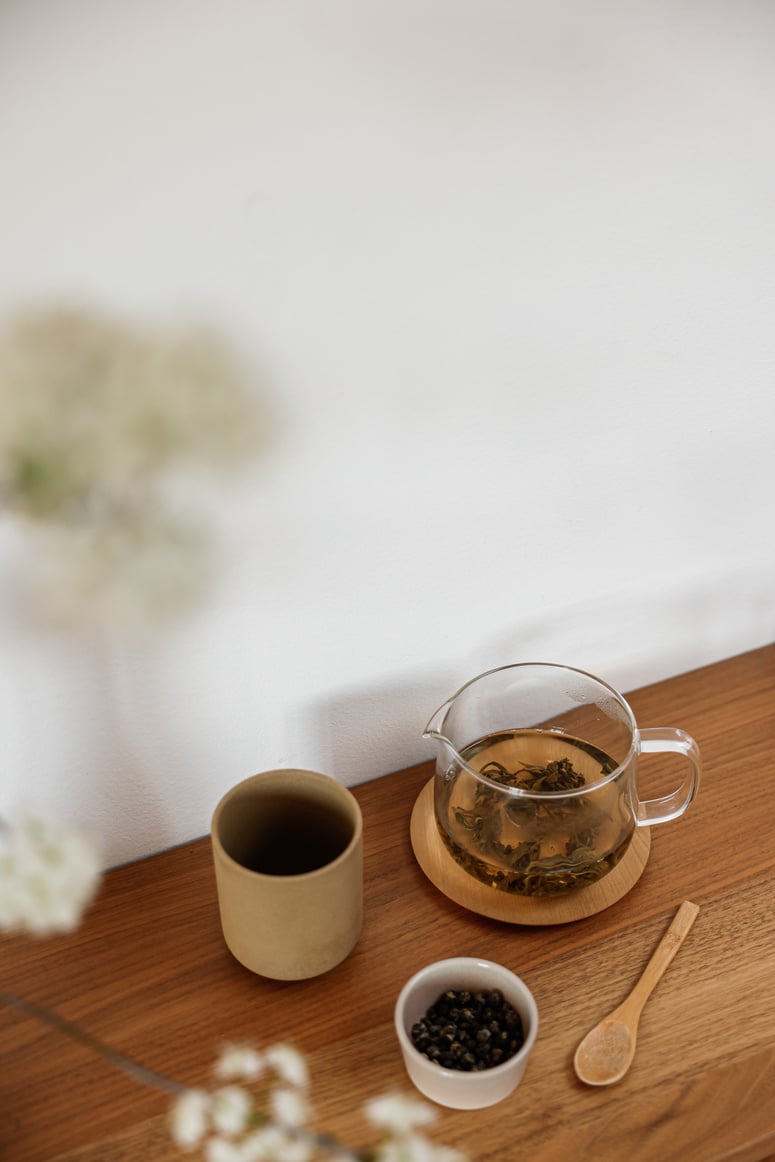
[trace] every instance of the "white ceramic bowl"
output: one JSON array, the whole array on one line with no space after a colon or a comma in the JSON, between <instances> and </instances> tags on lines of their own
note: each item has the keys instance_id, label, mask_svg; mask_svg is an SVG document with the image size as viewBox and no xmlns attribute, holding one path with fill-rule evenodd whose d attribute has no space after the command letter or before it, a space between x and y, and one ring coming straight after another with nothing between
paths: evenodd
<instances>
[{"instance_id":1,"label":"white ceramic bowl","mask_svg":"<svg viewBox=\"0 0 775 1162\"><path fill-rule=\"evenodd\" d=\"M444 1106L457 1109L475 1109L493 1105L511 1094L522 1078L537 1034L538 1012L533 996L522 980L508 969L491 961L477 958L457 957L432 963L411 977L399 994L394 1015L396 1031L409 1077L422 1095ZM411 1028L446 989L466 989L472 991L500 989L505 999L520 1013L525 1040L519 1051L509 1059L486 1070L467 1072L443 1067L431 1061L415 1048L411 1039Z\"/></svg>"}]
</instances>

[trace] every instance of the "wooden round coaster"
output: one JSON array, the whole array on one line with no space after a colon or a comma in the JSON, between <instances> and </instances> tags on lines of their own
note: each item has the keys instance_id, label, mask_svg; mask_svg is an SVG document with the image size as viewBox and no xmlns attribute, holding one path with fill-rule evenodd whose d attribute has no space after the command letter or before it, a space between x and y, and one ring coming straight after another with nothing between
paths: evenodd
<instances>
[{"instance_id":1,"label":"wooden round coaster","mask_svg":"<svg viewBox=\"0 0 775 1162\"><path fill-rule=\"evenodd\" d=\"M626 853L616 867L600 880L563 896L549 897L522 897L488 886L466 872L453 859L440 837L434 814L434 779L424 786L414 805L410 826L410 838L417 861L428 879L446 896L467 909L496 920L525 925L549 925L580 920L605 909L620 900L635 884L644 870L650 850L651 837L649 828L638 828Z\"/></svg>"}]
</instances>

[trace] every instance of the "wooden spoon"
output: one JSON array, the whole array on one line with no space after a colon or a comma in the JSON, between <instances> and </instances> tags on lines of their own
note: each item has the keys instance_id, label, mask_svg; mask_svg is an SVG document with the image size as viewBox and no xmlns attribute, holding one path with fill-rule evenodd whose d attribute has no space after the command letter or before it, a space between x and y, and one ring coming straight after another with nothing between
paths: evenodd
<instances>
[{"instance_id":1,"label":"wooden spoon","mask_svg":"<svg viewBox=\"0 0 775 1162\"><path fill-rule=\"evenodd\" d=\"M588 1084L600 1086L620 1081L629 1068L635 1053L638 1025L642 1008L674 957L688 933L700 908L690 901L683 901L638 981L626 999L587 1034L578 1046L574 1058L575 1071L580 1080Z\"/></svg>"}]
</instances>

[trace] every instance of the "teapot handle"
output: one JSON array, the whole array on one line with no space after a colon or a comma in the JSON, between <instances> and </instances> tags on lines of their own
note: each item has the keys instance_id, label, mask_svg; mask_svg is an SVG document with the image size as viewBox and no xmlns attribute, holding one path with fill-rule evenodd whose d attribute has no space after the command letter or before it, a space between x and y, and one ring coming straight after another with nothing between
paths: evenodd
<instances>
[{"instance_id":1,"label":"teapot handle","mask_svg":"<svg viewBox=\"0 0 775 1162\"><path fill-rule=\"evenodd\" d=\"M643 801L638 800L636 822L638 826L649 826L669 821L681 815L696 796L699 787L701 768L699 747L691 735L677 728L660 727L640 730L640 750L642 754L677 753L684 755L689 762L689 770L681 784L672 792L662 797Z\"/></svg>"}]
</instances>

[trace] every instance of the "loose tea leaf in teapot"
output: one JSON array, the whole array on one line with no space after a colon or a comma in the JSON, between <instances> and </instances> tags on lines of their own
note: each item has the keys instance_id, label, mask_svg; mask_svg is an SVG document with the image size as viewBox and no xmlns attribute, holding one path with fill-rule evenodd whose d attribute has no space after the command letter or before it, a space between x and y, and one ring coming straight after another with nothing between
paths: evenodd
<instances>
[{"instance_id":1,"label":"loose tea leaf in teapot","mask_svg":"<svg viewBox=\"0 0 775 1162\"><path fill-rule=\"evenodd\" d=\"M498 889L528 896L541 896L564 893L597 881L614 867L628 847L634 827L623 799L623 791L614 780L585 794L578 793L586 786L597 784L618 767L613 758L583 740L554 732L523 730L489 735L460 753L467 767L454 764L445 781L446 802L438 812L440 835L456 861L469 873ZM483 778L475 778L465 767L476 769ZM510 793L511 789L526 791L524 797ZM446 818L449 828L440 822Z\"/></svg>"}]
</instances>

